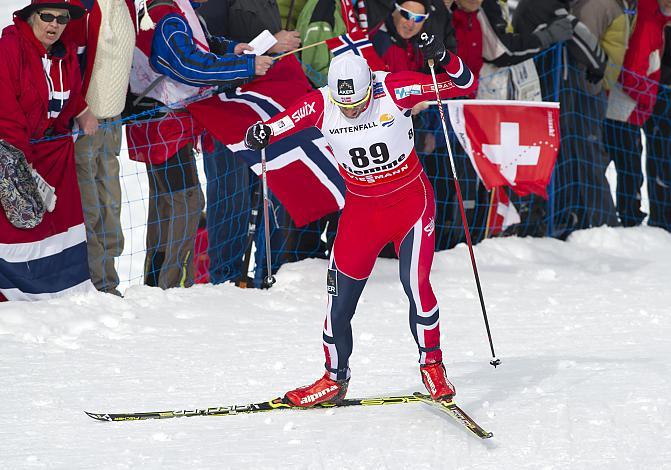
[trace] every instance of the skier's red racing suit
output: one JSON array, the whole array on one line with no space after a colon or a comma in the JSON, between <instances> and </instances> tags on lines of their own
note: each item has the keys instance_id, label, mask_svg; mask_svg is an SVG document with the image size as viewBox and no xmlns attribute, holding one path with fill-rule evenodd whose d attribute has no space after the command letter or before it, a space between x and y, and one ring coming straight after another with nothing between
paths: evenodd
<instances>
[{"instance_id":1,"label":"skier's red racing suit","mask_svg":"<svg viewBox=\"0 0 671 470\"><path fill-rule=\"evenodd\" d=\"M437 302L429 280L435 245L435 202L433 190L415 152L411 108L422 101L436 99L432 76L414 72L387 73L375 71L372 83L371 98L365 110L356 118L348 119L330 99L327 86L309 94L267 122L272 131L271 141L312 126L320 129L331 149L346 183L347 192L334 243L327 278L328 304L323 333L326 367L333 380L348 379L350 374L348 363L352 350L351 321L359 298L378 255L386 244L393 242L400 264L400 279L410 302L410 322L412 333L419 349L421 364L441 361L439 314ZM453 55L445 68L447 73L438 75L437 80L441 99L469 95L476 87L476 81L461 60Z\"/></svg>"}]
</instances>

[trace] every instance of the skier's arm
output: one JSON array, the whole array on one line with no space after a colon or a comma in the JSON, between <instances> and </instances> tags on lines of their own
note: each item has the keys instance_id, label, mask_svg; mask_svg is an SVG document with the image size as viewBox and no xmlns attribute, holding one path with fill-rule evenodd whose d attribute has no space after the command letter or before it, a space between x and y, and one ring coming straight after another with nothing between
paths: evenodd
<instances>
[{"instance_id":1,"label":"skier's arm","mask_svg":"<svg viewBox=\"0 0 671 470\"><path fill-rule=\"evenodd\" d=\"M433 84L432 76L417 72L400 72L388 74L385 78L385 85L390 92L393 100L400 108L409 109L421 102L435 99L436 95L435 88ZM436 78L441 99L453 98L472 94L477 89L477 82L468 68L459 57L448 52L452 57L445 67L447 73L437 74Z\"/></svg>"},{"instance_id":2,"label":"skier's arm","mask_svg":"<svg viewBox=\"0 0 671 470\"><path fill-rule=\"evenodd\" d=\"M259 150L273 142L307 128L312 127L320 128L322 121L324 109L323 98L321 92L317 90L306 95L282 112L276 115L264 123L257 123L251 126L247 131L245 138L245 143L248 148Z\"/></svg>"}]
</instances>

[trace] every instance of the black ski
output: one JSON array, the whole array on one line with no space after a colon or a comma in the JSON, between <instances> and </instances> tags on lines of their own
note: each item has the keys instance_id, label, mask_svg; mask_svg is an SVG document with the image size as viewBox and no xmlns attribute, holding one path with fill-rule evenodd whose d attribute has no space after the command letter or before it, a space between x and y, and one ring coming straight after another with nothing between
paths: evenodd
<instances>
[{"instance_id":1,"label":"black ski","mask_svg":"<svg viewBox=\"0 0 671 470\"><path fill-rule=\"evenodd\" d=\"M435 401L428 395L417 392L413 395L420 401L435 407L448 414L472 433L482 439L487 439L493 437L493 433L485 430L471 418L452 400Z\"/></svg>"},{"instance_id":2,"label":"black ski","mask_svg":"<svg viewBox=\"0 0 671 470\"><path fill-rule=\"evenodd\" d=\"M241 405L224 406L190 410L174 410L147 412L125 413L98 413L84 412L91 418L102 421L133 421L153 419L163 419L198 416L224 416L240 414L247 414L280 410L304 410L323 409L356 406L375 406L421 402L431 405L451 416L473 434L482 439L492 438L493 434L483 429L458 406L452 400L436 401L432 400L429 395L416 392L412 395L404 395L384 397L362 398L353 398L345 399L337 403L320 403L309 408L297 407L287 402L283 398L279 397L270 401Z\"/></svg>"},{"instance_id":3,"label":"black ski","mask_svg":"<svg viewBox=\"0 0 671 470\"><path fill-rule=\"evenodd\" d=\"M197 416L222 416L263 412L286 409L297 410L324 409L337 407L360 406L376 406L417 402L422 401L418 397L411 395L401 395L397 396L365 398L360 399L354 398L345 399L337 403L321 403L309 408L296 407L288 403L282 398L278 397L271 401L242 405L224 406L190 410L175 410L148 412L126 413L98 413L84 412L91 418L102 421L132 421L152 419L162 419Z\"/></svg>"}]
</instances>

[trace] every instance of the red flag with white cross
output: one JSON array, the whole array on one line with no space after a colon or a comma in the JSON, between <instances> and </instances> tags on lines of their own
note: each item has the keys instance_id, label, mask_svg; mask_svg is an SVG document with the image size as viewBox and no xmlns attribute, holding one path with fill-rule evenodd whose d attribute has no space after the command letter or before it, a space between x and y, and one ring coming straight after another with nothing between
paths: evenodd
<instances>
[{"instance_id":1,"label":"red flag with white cross","mask_svg":"<svg viewBox=\"0 0 671 470\"><path fill-rule=\"evenodd\" d=\"M547 198L546 188L550 181L558 153L560 140L559 127L559 104L550 102L497 101L475 100L456 100L447 102L452 126L458 138L487 189L508 185L516 194L523 196L532 193Z\"/></svg>"}]
</instances>

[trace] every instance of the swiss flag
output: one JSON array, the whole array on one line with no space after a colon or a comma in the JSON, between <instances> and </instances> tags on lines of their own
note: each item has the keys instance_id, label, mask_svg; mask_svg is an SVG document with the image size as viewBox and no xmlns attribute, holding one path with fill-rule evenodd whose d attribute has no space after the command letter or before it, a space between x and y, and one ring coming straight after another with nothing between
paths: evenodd
<instances>
[{"instance_id":1,"label":"swiss flag","mask_svg":"<svg viewBox=\"0 0 671 470\"><path fill-rule=\"evenodd\" d=\"M514 205L510 200L506 188L502 186L493 188L492 193L492 200L490 206L487 222L487 228L488 236L494 236L502 232L508 227L521 222L519 214Z\"/></svg>"},{"instance_id":2,"label":"swiss flag","mask_svg":"<svg viewBox=\"0 0 671 470\"><path fill-rule=\"evenodd\" d=\"M559 103L545 102L499 101L474 100L456 100L447 102L453 129L487 189L502 186L509 186L517 194L523 196L532 193L547 198L546 188L550 181L559 148Z\"/></svg>"}]
</instances>

